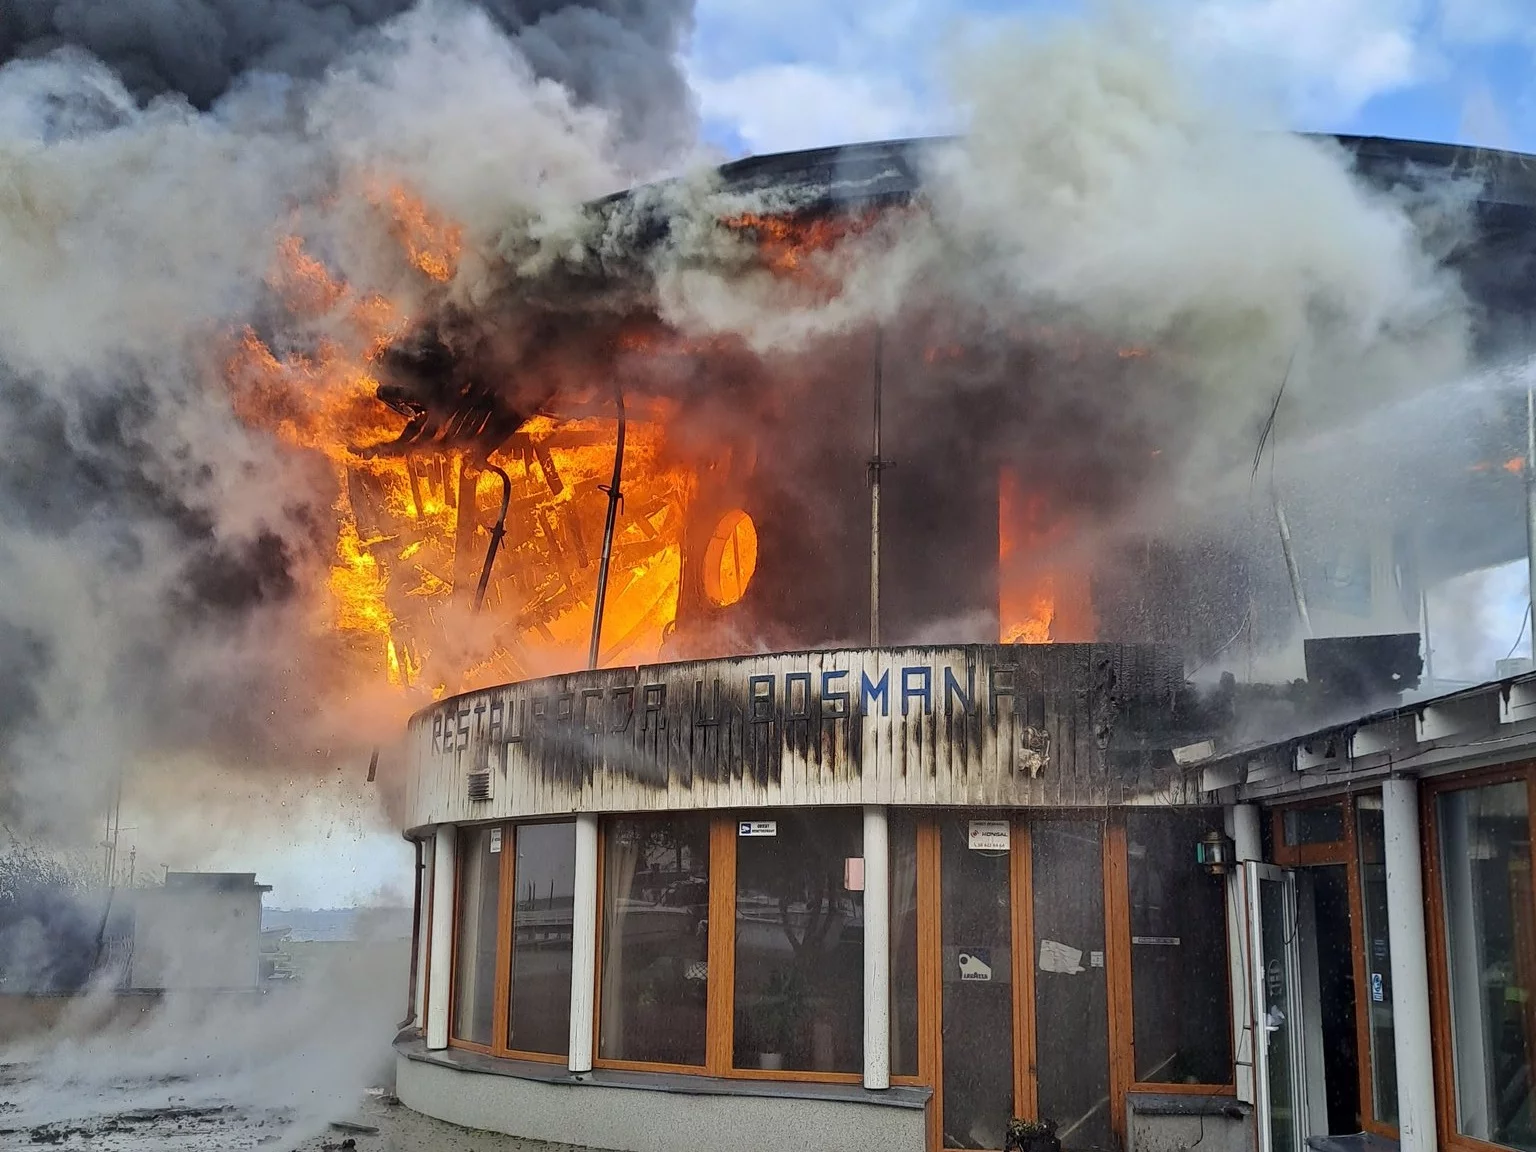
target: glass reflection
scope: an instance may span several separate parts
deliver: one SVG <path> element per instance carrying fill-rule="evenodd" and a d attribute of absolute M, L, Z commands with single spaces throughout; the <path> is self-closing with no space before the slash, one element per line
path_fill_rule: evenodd
<path fill-rule="evenodd" d="M 574 898 L 575 822 L 550 824 L 524 825 L 516 829 L 515 887 L 508 1047 L 515 1051 L 563 1056 L 568 1053 Z"/>
<path fill-rule="evenodd" d="M 609 824 L 605 841 L 599 1055 L 605 1059 L 697 1066 L 705 1064 L 708 961 L 709 861 L 710 817 L 691 814 L 616 820 Z"/>

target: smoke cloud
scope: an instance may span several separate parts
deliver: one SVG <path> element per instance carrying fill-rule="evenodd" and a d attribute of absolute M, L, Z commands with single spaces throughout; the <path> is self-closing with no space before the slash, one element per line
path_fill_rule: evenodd
<path fill-rule="evenodd" d="M 1455 185 L 1368 191 L 1341 150 L 1238 118 L 1187 76 L 1174 49 L 1133 23 L 1021 28 L 954 61 L 952 99 L 967 133 L 926 149 L 920 203 L 863 222 L 784 272 L 765 269 L 753 240 L 719 220 L 795 207 L 785 193 L 729 191 L 705 171 L 596 208 L 592 203 L 637 181 L 687 167 L 697 117 L 676 58 L 692 23 L 689 3 L 262 3 L 232 0 L 161 6 L 59 1 L 10 6 L 0 27 L 0 377 L 0 584 L 0 799 L 0 816 L 66 827 L 99 804 L 120 766 L 169 777 L 202 759 L 257 776 L 366 763 L 368 746 L 399 724 L 407 705 L 396 690 L 357 682 L 328 601 L 345 480 L 324 453 L 302 450 L 310 411 L 373 412 L 379 381 L 357 370 L 378 332 L 358 320 L 388 305 L 398 356 L 377 370 L 389 396 L 411 398 L 410 373 L 426 365 L 436 388 L 526 416 L 559 391 L 583 394 L 619 374 L 642 396 L 673 403 L 679 444 L 758 428 L 762 453 L 801 481 L 774 494 L 793 519 L 830 537 L 828 476 L 862 484 L 864 429 L 850 426 L 848 402 L 874 325 L 889 331 L 890 387 L 916 414 L 891 431 L 990 476 L 1006 464 L 1077 518 L 1063 561 L 1085 570 L 1136 532 L 1159 528 L 1220 538 L 1242 527 L 1254 448 L 1284 380 L 1287 446 L 1355 420 L 1382 396 L 1417 392 L 1463 373 L 1472 359 L 1472 307 L 1442 259 L 1465 239 L 1471 188 Z M 244 332 L 289 365 L 290 391 L 270 397 L 288 440 L 248 427 L 239 412 L 254 384 L 228 371 Z M 704 366 L 632 355 L 618 335 L 636 320 L 723 348 Z M 452 271 L 425 275 L 399 188 L 454 228 Z M 963 467 L 914 476 L 941 502 L 968 484 Z M 322 272 L 276 271 L 281 246 L 296 238 Z M 810 439 L 773 421 L 795 406 L 824 415 Z M 940 371 L 924 357 L 953 341 L 976 353 Z M 469 623 L 458 637 L 471 664 L 488 632 Z M 784 621 L 762 620 L 750 634 L 767 643 Z"/>

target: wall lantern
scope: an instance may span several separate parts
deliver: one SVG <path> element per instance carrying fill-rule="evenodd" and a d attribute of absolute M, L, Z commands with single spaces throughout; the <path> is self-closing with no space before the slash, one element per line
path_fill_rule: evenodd
<path fill-rule="evenodd" d="M 1216 830 L 1210 830 L 1198 841 L 1196 847 L 1196 860 L 1211 876 L 1222 876 L 1231 872 L 1235 859 L 1235 846 L 1232 840 L 1221 832 Z"/>

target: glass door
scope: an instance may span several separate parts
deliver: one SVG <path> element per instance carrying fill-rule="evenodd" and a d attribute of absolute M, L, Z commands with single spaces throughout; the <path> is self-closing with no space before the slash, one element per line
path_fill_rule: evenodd
<path fill-rule="evenodd" d="M 1250 861 L 1243 865 L 1248 908 L 1248 929 L 1253 955 L 1252 993 L 1260 1040 L 1256 1046 L 1260 1152 L 1302 1152 L 1306 1126 L 1302 1068 L 1303 1050 L 1300 1042 L 1299 965 L 1296 943 L 1296 909 L 1295 874 L 1270 865 Z"/>
<path fill-rule="evenodd" d="M 1002 1149 L 1009 1121 L 1014 1116 L 1012 906 L 1010 871 L 1010 832 L 1008 823 L 961 819 L 947 819 L 940 828 L 941 879 L 940 926 L 942 964 L 941 1048 L 942 1086 L 940 1090 L 943 1149 Z"/>

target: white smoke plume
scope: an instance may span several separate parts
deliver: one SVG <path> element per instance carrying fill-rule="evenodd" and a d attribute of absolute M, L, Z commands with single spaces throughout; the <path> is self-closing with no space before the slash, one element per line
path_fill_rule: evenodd
<path fill-rule="evenodd" d="M 331 7 L 208 0 L 194 7 L 227 32 L 218 51 L 184 57 L 148 23 L 109 37 L 114 5 L 37 6 L 58 19 L 0 25 L 0 153 L 0 579 L 10 592 L 0 618 L 0 808 L 24 823 L 66 823 L 94 807 L 120 766 L 217 761 L 252 773 L 365 755 L 405 710 L 398 694 L 347 679 L 339 642 L 325 635 L 326 583 L 335 548 L 335 471 L 239 421 L 223 370 L 230 336 L 249 324 L 280 354 L 359 339 L 347 312 L 379 294 L 421 329 L 442 324 L 511 389 L 546 367 L 551 316 L 565 357 L 596 356 L 580 325 L 637 309 L 690 336 L 729 336 L 745 352 L 735 381 L 659 372 L 651 383 L 685 401 L 692 428 L 749 411 L 838 341 L 947 309 L 982 349 L 1033 342 L 1027 373 L 1010 351 L 948 380 L 1017 441 L 1020 467 L 1063 477 L 1095 514 L 1081 526 L 1094 545 L 1215 491 L 1216 478 L 1244 468 L 1283 379 L 1292 432 L 1339 421 L 1379 394 L 1424 388 L 1461 373 L 1469 359 L 1471 309 L 1440 258 L 1465 235 L 1467 187 L 1368 191 L 1341 150 L 1240 118 L 1184 71 L 1175 49 L 1132 21 L 1017 28 L 952 61 L 952 101 L 966 134 L 928 149 L 920 200 L 804 261 L 808 282 L 753 267 L 750 244 L 718 218 L 785 206 L 771 195 L 727 193 L 704 171 L 601 213 L 583 206 L 640 179 L 687 167 L 695 116 L 675 60 L 692 18 L 686 4 L 380 4 L 341 27 Z M 404 257 L 392 220 L 364 194 L 379 181 L 407 187 L 462 230 L 462 255 L 446 288 L 425 281 Z M 350 287 L 342 303 L 297 325 L 274 305 L 268 278 L 280 242 L 294 234 Z M 1109 365 L 1073 353 L 1082 339 L 1109 350 Z M 832 448 L 862 443 L 863 432 L 827 429 Z M 1154 482 L 1148 460 L 1160 453 L 1181 465 Z M 953 415 L 955 451 L 965 458 L 967 429 Z M 660 216 L 667 240 L 641 243 Z M 821 500 L 808 468 L 807 515 Z M 253 11 L 263 32 L 236 35 Z"/>

